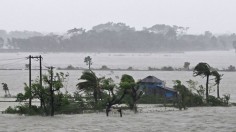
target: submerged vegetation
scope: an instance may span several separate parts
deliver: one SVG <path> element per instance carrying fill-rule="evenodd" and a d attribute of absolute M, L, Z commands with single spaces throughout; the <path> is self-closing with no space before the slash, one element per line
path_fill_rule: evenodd
<path fill-rule="evenodd" d="M 119 83 L 115 83 L 112 78 L 98 77 L 92 68 L 92 58 L 88 56 L 83 61 L 88 65 L 88 69 L 82 73 L 76 86 L 78 91 L 70 95 L 67 91 L 63 93 L 61 90 L 64 86 L 66 79 L 69 75 L 61 72 L 54 74 L 53 69 L 49 70 L 48 74 L 43 75 L 43 85 L 41 86 L 38 78 L 34 80 L 30 88 L 25 82 L 24 93 L 17 94 L 17 101 L 21 102 L 24 104 L 13 107 L 15 108 L 10 107 L 5 110 L 6 113 L 16 113 L 20 114 L 54 116 L 54 114 L 72 114 L 88 112 L 94 112 L 105 111 L 107 116 L 109 116 L 109 112 L 114 110 L 120 113 L 121 118 L 122 116 L 122 110 L 129 109 L 137 113 L 138 111 L 138 104 L 163 104 L 165 107 L 170 106 L 178 108 L 181 110 L 196 106 L 225 106 L 229 105 L 230 94 L 220 97 L 219 88 L 220 82 L 223 76 L 214 69 L 210 67 L 207 63 L 200 63 L 196 65 L 193 71 L 193 75 L 196 76 L 206 77 L 206 86 L 198 85 L 198 83 L 192 80 L 187 81 L 188 86 L 183 85 L 182 81 L 176 80 L 174 82 L 174 88 L 170 91 L 175 93 L 170 99 L 167 95 L 165 87 L 159 87 L 165 89 L 163 94 L 156 94 L 158 86 L 154 88 L 155 93 L 151 94 L 143 89 L 146 89 L 145 85 L 141 85 L 140 81 L 135 82 L 134 78 L 131 75 L 123 74 Z M 208 83 L 213 80 L 217 88 L 217 97 L 209 94 L 210 89 Z M 29 101 L 30 99 L 39 100 L 40 104 L 31 105 L 30 103 L 24 103 L 21 101 Z M 185 63 L 184 68 L 188 70 L 190 63 Z M 214 77 L 213 79 L 209 77 Z"/>

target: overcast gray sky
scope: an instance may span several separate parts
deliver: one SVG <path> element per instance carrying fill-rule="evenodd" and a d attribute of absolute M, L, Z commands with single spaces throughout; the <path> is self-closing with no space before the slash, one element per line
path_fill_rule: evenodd
<path fill-rule="evenodd" d="M 207 30 L 211 31 L 214 33 L 236 33 L 236 0 L 0 0 L 0 29 L 4 29 L 8 31 L 15 30 L 31 30 L 45 32 L 64 32 L 69 29 L 76 27 L 83 27 L 87 29 L 91 29 L 91 27 L 101 23 L 105 23 L 109 21 L 114 22 L 123 22 L 138 29 L 142 29 L 142 27 L 149 27 L 155 24 L 164 24 L 190 27 L 189 33 L 201 33 Z"/>

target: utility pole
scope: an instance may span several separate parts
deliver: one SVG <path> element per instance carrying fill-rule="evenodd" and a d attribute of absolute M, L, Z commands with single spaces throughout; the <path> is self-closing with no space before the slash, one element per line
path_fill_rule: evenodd
<path fill-rule="evenodd" d="M 39 58 L 39 62 L 40 64 L 39 63 L 40 67 L 40 86 L 42 89 L 42 56 L 40 54 Z M 40 106 L 42 109 L 42 100 L 40 100 Z"/>
<path fill-rule="evenodd" d="M 31 72 L 32 68 L 31 59 L 35 59 L 33 58 L 39 59 L 40 63 L 39 61 L 40 69 L 40 86 L 42 89 L 42 61 L 41 63 L 42 59 L 42 58 L 41 54 L 40 56 L 33 56 L 29 55 L 28 60 L 29 58 L 29 88 L 30 92 L 29 103 L 29 108 L 31 108 L 32 103 L 32 99 L 31 84 L 31 79 L 32 81 L 31 76 Z M 40 103 L 42 106 L 42 102 L 40 99 Z"/>
<path fill-rule="evenodd" d="M 50 100 L 51 108 L 51 116 L 54 116 L 54 96 L 53 83 L 53 68 L 55 68 L 51 66 L 50 68 L 49 66 L 50 70 L 50 75 L 51 73 L 50 80 L 50 92 L 51 102 Z"/>
<path fill-rule="evenodd" d="M 30 92 L 29 103 L 29 108 L 31 108 L 31 101 L 32 97 L 30 96 L 32 96 L 31 89 L 31 57 L 33 56 L 29 55 L 29 88 Z"/>

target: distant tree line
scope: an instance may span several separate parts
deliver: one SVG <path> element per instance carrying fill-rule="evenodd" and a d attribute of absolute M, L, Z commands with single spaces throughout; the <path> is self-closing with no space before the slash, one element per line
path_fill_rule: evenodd
<path fill-rule="evenodd" d="M 22 34 L 28 34 L 28 37 L 22 37 L 11 35 L 12 37 L 7 38 L 7 34 L 2 29 L 0 32 L 0 48 L 4 45 L 22 51 L 33 51 L 40 52 L 38 51 L 51 52 L 61 52 L 59 51 L 68 52 L 158 52 L 162 51 L 173 52 L 191 51 L 204 50 L 225 50 L 233 48 L 233 43 L 236 39 L 236 34 L 227 34 L 215 36 L 210 31 L 206 31 L 204 34 L 196 35 L 187 34 L 188 27 L 172 26 L 167 25 L 163 24 L 157 24 L 151 27 L 140 30 L 135 30 L 135 28 L 129 26 L 124 23 L 115 23 L 110 22 L 98 25 L 87 31 L 82 28 L 76 28 L 68 30 L 66 34 L 62 35 L 51 34 L 43 35 L 39 33 L 35 32 L 30 33 L 28 32 L 22 32 Z"/>

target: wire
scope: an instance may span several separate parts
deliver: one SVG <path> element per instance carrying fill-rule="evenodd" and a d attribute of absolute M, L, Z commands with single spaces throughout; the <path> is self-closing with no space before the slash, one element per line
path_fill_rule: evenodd
<path fill-rule="evenodd" d="M 8 63 L 2 64 L 0 64 L 0 66 L 6 66 L 10 65 L 15 64 L 18 62 L 26 61 L 24 60 L 26 59 L 22 60 L 23 59 L 16 61 Z"/>
<path fill-rule="evenodd" d="M 0 61 L 5 61 L 14 60 L 23 59 L 27 59 L 25 57 L 21 58 L 23 57 L 19 58 L 15 58 L 5 59 L 0 59 Z"/>

